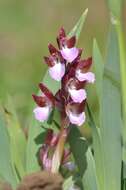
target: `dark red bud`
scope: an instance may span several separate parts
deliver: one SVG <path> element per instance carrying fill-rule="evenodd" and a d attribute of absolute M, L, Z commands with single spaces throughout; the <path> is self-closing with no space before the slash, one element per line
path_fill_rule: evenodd
<path fill-rule="evenodd" d="M 71 38 L 67 40 L 67 47 L 70 48 L 74 47 L 76 42 L 76 37 L 75 36 L 71 37 Z"/>
<path fill-rule="evenodd" d="M 46 64 L 50 67 L 53 67 L 54 65 L 53 59 L 52 61 L 49 57 L 44 56 L 44 60 Z"/>
<path fill-rule="evenodd" d="M 42 83 L 41 84 L 40 82 L 39 87 L 41 90 L 45 95 L 52 103 L 54 106 L 55 102 L 55 98 L 50 90 Z"/>
<path fill-rule="evenodd" d="M 83 50 L 81 47 L 79 50 L 78 57 L 77 57 L 79 60 L 82 54 Z"/>
<path fill-rule="evenodd" d="M 92 57 L 87 58 L 89 59 L 79 61 L 77 68 L 80 69 L 85 72 L 86 71 L 91 67 L 92 63 Z"/>
<path fill-rule="evenodd" d="M 59 51 L 51 44 L 48 45 L 48 46 L 50 54 L 52 55 L 53 53 L 57 53 Z"/>
<path fill-rule="evenodd" d="M 38 106 L 42 107 L 46 106 L 46 101 L 45 97 L 39 96 L 37 96 L 33 94 L 32 96 L 34 100 Z"/>
<path fill-rule="evenodd" d="M 53 130 L 52 129 L 48 129 L 46 137 L 45 142 L 46 145 L 50 145 L 50 143 L 53 137 Z"/>
<path fill-rule="evenodd" d="M 61 27 L 59 31 L 59 38 L 65 38 L 66 36 L 66 35 L 65 31 L 63 27 Z"/>
<path fill-rule="evenodd" d="M 77 103 L 71 102 L 67 104 L 67 109 L 71 111 L 72 113 L 79 114 L 83 112 L 85 107 L 86 101 L 85 99 L 82 103 Z"/>
<path fill-rule="evenodd" d="M 59 37 L 57 37 L 56 41 L 57 39 L 58 48 L 61 49 L 61 46 Z"/>
<path fill-rule="evenodd" d="M 77 108 L 77 113 L 82 113 L 84 111 L 86 103 L 86 100 L 83 101 L 83 102 L 77 105 L 76 110 Z"/>

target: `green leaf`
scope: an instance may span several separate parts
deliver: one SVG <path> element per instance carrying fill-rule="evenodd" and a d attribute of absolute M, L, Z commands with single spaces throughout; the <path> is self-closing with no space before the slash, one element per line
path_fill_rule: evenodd
<path fill-rule="evenodd" d="M 71 130 L 69 135 L 68 137 L 68 141 L 70 145 L 71 150 L 73 154 L 75 161 L 79 169 L 79 172 L 81 176 L 83 176 L 87 166 L 86 155 L 86 153 L 88 146 L 86 139 L 84 140 L 83 141 L 84 136 L 83 138 L 79 130 L 76 126 L 71 126 Z"/>
<path fill-rule="evenodd" d="M 122 108 L 123 124 L 123 130 L 122 134 L 123 136 L 123 160 L 125 163 L 126 165 L 126 43 L 124 35 L 125 35 L 124 31 L 123 30 L 123 25 L 122 27 L 121 23 L 118 23 L 118 25 L 116 25 L 117 32 L 118 38 L 119 47 L 120 61 L 120 68 L 121 82 L 122 98 Z"/>
<path fill-rule="evenodd" d="M 78 40 L 83 27 L 83 25 L 87 16 L 88 10 L 87 8 L 83 13 L 76 25 L 74 27 L 68 35 L 68 37 L 71 37 L 75 35 L 77 39 Z"/>
<path fill-rule="evenodd" d="M 103 80 L 98 71 L 98 65 L 101 62 L 97 61 L 97 66 L 94 60 L 94 63 L 96 67 L 96 81 L 98 75 L 100 81 L 96 82 L 97 91 L 101 100 L 100 107 L 100 115 L 99 113 L 100 121 L 100 128 L 96 128 L 96 123 L 92 115 L 92 110 L 88 109 L 90 121 L 89 123 L 92 128 L 94 156 L 95 161 L 98 186 L 98 190 L 113 190 L 120 189 L 121 185 L 121 162 L 122 158 L 121 141 L 121 129 L 122 125 L 121 120 L 121 113 L 120 90 L 120 83 L 117 83 L 120 79 L 119 61 L 117 37 L 115 32 L 115 28 L 113 27 L 110 34 L 109 39 L 105 64 Z M 97 54 L 94 56 L 99 56 L 98 60 L 101 56 Z M 102 170 L 102 175 L 100 174 Z M 95 49 L 97 48 L 95 45 Z"/>
<path fill-rule="evenodd" d="M 68 190 L 74 185 L 74 181 L 72 176 L 71 176 L 65 180 L 63 186 L 63 190 Z"/>
<path fill-rule="evenodd" d="M 45 129 L 40 127 L 40 125 L 32 116 L 31 119 L 32 117 L 29 129 L 29 134 L 27 148 L 27 160 L 26 167 L 27 173 L 36 171 L 40 169 L 39 165 L 38 164 L 37 156 L 36 155 L 38 150 L 40 146 L 40 144 L 36 144 L 35 139 L 40 133 L 45 134 Z M 43 80 L 43 83 L 55 94 L 60 87 L 60 83 L 55 81 L 51 79 L 47 71 Z M 86 10 L 81 17 L 70 34 L 72 34 L 72 33 L 77 36 L 77 40 L 79 36 L 81 31 L 86 17 L 87 11 L 88 10 Z M 51 126 L 46 122 L 42 124 L 44 125 L 43 126 L 48 128 Z M 43 142 L 43 138 L 41 141 L 41 145 Z"/>
<path fill-rule="evenodd" d="M 122 10 L 123 0 L 107 0 L 107 2 L 109 9 L 113 16 L 117 18 L 117 19 L 121 19 L 122 14 L 121 16 Z"/>
<path fill-rule="evenodd" d="M 70 146 L 72 152 L 76 163 L 78 167 L 80 175 L 81 175 L 84 188 L 84 189 L 89 190 L 98 190 L 97 183 L 97 179 L 95 165 L 94 159 L 92 154 L 90 148 L 88 148 L 88 145 L 86 139 L 83 138 L 78 128 L 74 126 L 70 126 L 72 127 L 69 135 L 68 139 Z"/>
<path fill-rule="evenodd" d="M 103 88 L 102 109 L 102 118 L 101 116 L 102 124 L 100 129 L 101 133 L 101 140 L 102 144 L 104 161 L 105 181 L 105 190 L 107 189 L 114 190 L 119 190 L 121 185 L 121 163 L 122 159 L 121 140 L 121 129 L 122 125 L 121 120 L 121 111 L 120 90 L 117 85 L 115 85 L 111 79 L 104 74 L 103 84 Z M 119 76 L 120 71 L 119 68 L 119 54 L 117 38 L 114 26 L 112 26 L 108 44 L 106 60 L 105 67 L 108 70 L 114 72 L 115 75 Z"/>
<path fill-rule="evenodd" d="M 88 148 L 88 150 L 86 154 L 87 162 L 87 168 L 85 173 L 83 177 L 83 183 L 84 189 L 89 190 L 98 190 L 97 181 L 97 177 L 96 173 L 95 162 L 92 154 L 90 148 Z"/>
<path fill-rule="evenodd" d="M 10 148 L 12 160 L 12 164 L 15 171 L 15 167 L 16 169 L 15 173 L 18 172 L 18 177 L 19 175 L 21 179 L 25 174 L 26 154 L 26 140 L 25 135 L 21 127 L 16 114 L 15 108 L 14 108 L 12 100 L 10 96 L 9 96 L 7 101 L 5 114 L 7 123 L 7 127 L 10 140 Z"/>
<path fill-rule="evenodd" d="M 4 112 L 2 108 L 0 106 L 0 154 L 1 152 L 0 157 L 0 175 L 3 179 L 11 184 L 12 184 L 13 187 L 16 187 L 17 182 L 16 179 L 16 175 L 15 177 L 14 173 L 11 163 L 10 145 L 10 140 L 9 138 L 7 129 L 5 120 L 4 116 Z"/>
<path fill-rule="evenodd" d="M 104 68 L 103 59 L 101 54 L 97 43 L 95 39 L 94 41 L 93 46 L 93 63 L 94 69 L 96 80 L 95 82 L 97 94 L 99 99 L 99 103 L 101 106 L 102 98 L 102 86 L 103 76 Z"/>
<path fill-rule="evenodd" d="M 87 106 L 88 114 L 90 119 L 89 121 L 89 125 L 92 129 L 93 144 L 94 158 L 95 162 L 95 166 L 97 178 L 97 186 L 99 190 L 104 190 L 105 184 L 104 186 L 105 180 L 104 182 L 105 177 L 103 176 L 105 176 L 104 167 L 104 154 L 103 150 L 104 151 L 102 147 L 102 143 L 100 131 L 100 128 L 97 127 L 94 120 L 93 115 L 88 105 Z M 102 176 L 101 173 L 101 169 L 102 171 Z"/>

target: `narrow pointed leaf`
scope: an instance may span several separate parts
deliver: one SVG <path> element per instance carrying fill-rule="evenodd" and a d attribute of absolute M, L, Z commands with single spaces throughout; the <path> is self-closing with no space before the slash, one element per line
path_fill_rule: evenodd
<path fill-rule="evenodd" d="M 8 100 L 6 106 L 6 110 L 5 115 L 7 123 L 7 127 L 10 140 L 10 148 L 12 160 L 12 164 L 14 169 L 15 169 L 15 166 L 18 173 L 18 175 L 22 178 L 25 174 L 26 156 L 26 140 L 25 135 L 19 123 L 13 104 L 11 97 L 8 97 Z"/>
<path fill-rule="evenodd" d="M 76 25 L 74 27 L 68 35 L 69 37 L 76 36 L 77 40 L 78 40 L 83 27 L 83 25 L 87 16 L 88 10 L 87 8 L 83 13 Z"/>
<path fill-rule="evenodd" d="M 73 154 L 75 161 L 75 162 L 77 165 L 81 176 L 83 176 L 85 171 L 86 171 L 87 165 L 86 154 L 88 146 L 86 139 L 84 140 L 79 130 L 76 126 L 71 126 L 71 129 L 68 140 L 70 145 L 71 150 Z"/>
<path fill-rule="evenodd" d="M 94 120 L 93 115 L 88 105 L 87 108 L 89 117 L 90 121 L 89 119 L 89 125 L 92 129 L 93 144 L 94 158 L 95 164 L 97 183 L 97 188 L 100 190 L 100 189 L 105 190 L 105 183 L 104 185 L 105 181 L 104 182 L 105 178 L 104 176 L 105 176 L 104 172 L 105 174 L 104 163 L 104 154 L 103 150 L 104 151 L 102 147 L 102 143 L 100 131 L 100 128 L 97 127 Z M 102 176 L 101 173 L 101 169 L 102 171 Z"/>
<path fill-rule="evenodd" d="M 3 109 L 0 106 L 0 154 L 1 152 L 0 157 L 0 176 L 2 176 L 3 180 L 4 180 L 12 184 L 13 187 L 16 187 L 17 182 L 16 177 L 14 174 L 14 173 L 11 163 L 10 145 L 10 140 L 8 134 L 6 123 L 5 121 Z"/>
<path fill-rule="evenodd" d="M 122 8 L 123 0 L 106 0 L 110 11 L 115 18 L 120 19 L 121 17 L 122 12 Z"/>
<path fill-rule="evenodd" d="M 99 103 L 101 106 L 102 96 L 102 86 L 103 76 L 104 68 L 103 59 L 101 54 L 97 43 L 95 39 L 94 41 L 93 46 L 93 63 L 94 69 L 96 80 L 95 82 L 97 94 L 99 99 Z"/>
<path fill-rule="evenodd" d="M 63 190 L 67 190 L 71 188 L 73 185 L 74 187 L 74 181 L 72 176 L 71 176 L 65 180 L 63 186 Z"/>
<path fill-rule="evenodd" d="M 120 90 L 117 85 L 115 85 L 111 79 L 105 75 L 104 74 L 103 86 L 103 90 L 102 109 L 102 115 L 101 120 L 102 118 L 101 133 L 101 139 L 103 147 L 104 153 L 103 157 L 104 155 L 105 183 L 105 189 L 112 190 L 119 190 L 121 186 L 121 163 L 122 159 L 121 140 L 121 129 L 122 125 L 121 120 L 121 107 L 120 94 Z M 106 62 L 105 67 L 110 71 L 114 72 L 115 75 L 119 76 L 120 71 L 119 68 L 119 54 L 117 38 L 114 27 L 111 27 L 111 32 L 109 37 L 109 41 L 107 51 Z"/>
<path fill-rule="evenodd" d="M 88 148 L 88 150 L 86 154 L 87 162 L 87 168 L 82 180 L 83 180 L 83 183 L 84 189 L 89 190 L 98 190 L 97 179 L 95 164 L 95 162 L 92 154 L 90 148 Z"/>

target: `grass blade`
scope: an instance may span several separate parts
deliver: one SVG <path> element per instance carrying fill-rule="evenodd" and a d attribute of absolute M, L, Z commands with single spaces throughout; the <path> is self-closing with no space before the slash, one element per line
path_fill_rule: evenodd
<path fill-rule="evenodd" d="M 112 190 L 119 190 L 121 186 L 121 163 L 122 159 L 121 140 L 121 129 L 122 125 L 121 120 L 121 107 L 120 94 L 120 90 L 110 78 L 108 78 L 104 73 L 103 85 L 103 89 L 102 110 L 102 117 L 101 134 L 101 139 L 103 147 L 104 153 L 104 161 L 105 181 L 105 189 Z M 109 41 L 107 51 L 106 62 L 105 66 L 108 70 L 113 71 L 115 75 L 119 76 L 120 72 L 119 67 L 119 57 L 118 52 L 119 54 L 118 47 L 117 37 L 116 34 L 115 29 L 112 25 L 111 32 L 109 37 Z"/>
<path fill-rule="evenodd" d="M 10 145 L 10 140 L 8 134 L 7 128 L 4 116 L 4 112 L 2 108 L 0 106 L 0 153 L 1 151 L 0 158 L 0 176 L 2 176 L 3 180 L 4 180 L 10 183 L 15 188 L 17 183 L 16 176 L 15 177 L 14 173 L 11 163 Z"/>
<path fill-rule="evenodd" d="M 26 154 L 26 140 L 25 135 L 19 123 L 13 104 L 11 97 L 9 95 L 8 100 L 6 105 L 5 118 L 6 116 L 7 126 L 8 132 L 10 140 L 10 148 L 12 160 L 12 164 L 14 169 L 16 168 L 16 172 L 17 171 L 19 176 L 22 178 L 25 174 Z"/>

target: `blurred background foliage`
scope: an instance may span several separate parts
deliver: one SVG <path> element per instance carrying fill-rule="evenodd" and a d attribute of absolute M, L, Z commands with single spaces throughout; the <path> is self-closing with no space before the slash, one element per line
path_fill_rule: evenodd
<path fill-rule="evenodd" d="M 89 10 L 88 16 L 83 30 L 78 45 L 79 46 L 84 48 L 84 56 L 90 56 L 92 53 L 92 42 L 94 37 L 96 38 L 100 47 L 102 51 L 105 50 L 105 42 L 107 37 L 107 33 L 109 25 L 109 15 L 107 7 L 104 0 L 35 0 L 0 0 L 0 99 L 5 102 L 7 94 L 11 94 L 14 103 L 19 114 L 20 118 L 22 122 L 27 120 L 27 114 L 29 113 L 32 102 L 31 94 L 37 92 L 38 89 L 37 84 L 41 81 L 47 67 L 44 63 L 43 56 L 48 54 L 47 44 L 50 42 L 56 44 L 55 39 L 56 36 L 60 27 L 60 26 L 64 26 L 67 30 L 68 33 L 79 18 L 85 8 L 88 8 Z M 123 14 L 123 20 L 126 32 L 126 2 L 125 4 Z"/>

